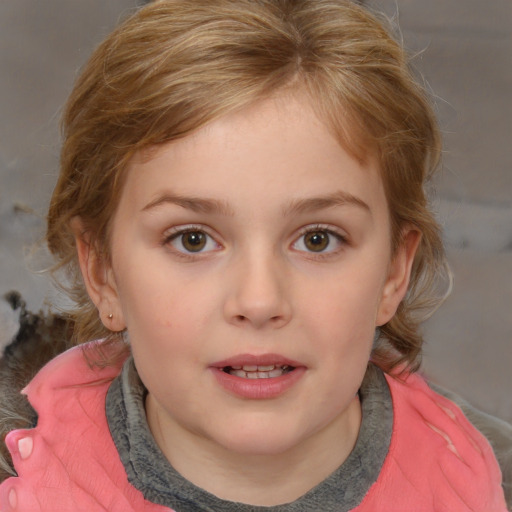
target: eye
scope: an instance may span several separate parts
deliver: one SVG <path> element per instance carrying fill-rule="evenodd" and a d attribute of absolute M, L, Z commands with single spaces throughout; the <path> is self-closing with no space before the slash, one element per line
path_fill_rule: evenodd
<path fill-rule="evenodd" d="M 296 250 L 314 253 L 330 253 L 339 249 L 341 245 L 345 242 L 345 238 L 340 234 L 336 233 L 331 230 L 322 228 L 314 228 L 306 231 L 296 240 L 292 246 Z"/>
<path fill-rule="evenodd" d="M 166 239 L 166 244 L 170 244 L 173 248 L 182 253 L 196 253 L 207 252 L 218 249 L 220 246 L 212 237 L 202 230 L 198 229 L 193 229 L 187 228 L 176 232 Z"/>

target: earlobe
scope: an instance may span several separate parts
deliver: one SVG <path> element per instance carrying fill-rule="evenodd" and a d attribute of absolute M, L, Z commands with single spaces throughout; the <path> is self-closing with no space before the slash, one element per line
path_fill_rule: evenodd
<path fill-rule="evenodd" d="M 80 268 L 84 283 L 88 294 L 97 309 L 103 324 L 108 329 L 115 332 L 122 331 L 126 326 L 120 305 L 115 279 L 110 264 L 100 252 L 96 244 L 92 241 L 90 232 L 85 229 L 81 219 L 76 218 L 71 221 L 71 226 L 74 233 L 75 241 Z"/>
<path fill-rule="evenodd" d="M 399 305 L 407 293 L 414 259 L 421 240 L 421 233 L 415 229 L 407 228 L 403 233 L 401 246 L 398 249 L 390 265 L 387 281 L 384 286 L 378 311 L 376 325 L 381 326 L 388 322 L 394 316 Z"/>

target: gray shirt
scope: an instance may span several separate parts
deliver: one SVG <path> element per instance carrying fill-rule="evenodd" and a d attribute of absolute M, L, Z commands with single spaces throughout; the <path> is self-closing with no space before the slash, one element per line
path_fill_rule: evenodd
<path fill-rule="evenodd" d="M 139 378 L 131 357 L 125 364 L 120 375 L 112 384 L 107 395 L 106 410 L 110 431 L 131 484 L 140 491 L 148 501 L 169 507 L 179 512 L 211 511 L 216 512 L 309 512 L 313 510 L 346 512 L 358 506 L 373 483 L 377 480 L 390 445 L 393 421 L 393 413 L 390 392 L 382 371 L 373 365 L 369 366 L 359 392 L 362 409 L 362 422 L 355 447 L 342 465 L 322 482 L 297 500 L 288 504 L 271 507 L 254 506 L 222 500 L 189 482 L 174 469 L 158 447 L 149 429 L 146 419 L 144 404 L 147 391 Z"/>

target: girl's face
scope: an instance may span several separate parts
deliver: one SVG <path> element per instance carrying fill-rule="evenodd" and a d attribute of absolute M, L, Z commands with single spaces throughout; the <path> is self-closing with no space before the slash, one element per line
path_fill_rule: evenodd
<path fill-rule="evenodd" d="M 391 261 L 391 232 L 386 200 L 378 168 L 370 157 L 365 165 L 348 155 L 314 113 L 307 101 L 299 96 L 282 95 L 211 123 L 190 136 L 165 145 L 132 160 L 113 225 L 111 266 L 105 271 L 106 280 L 91 293 L 104 317 L 112 311 L 119 328 L 126 326 L 138 371 L 149 393 L 146 404 L 149 424 L 160 446 L 179 470 L 182 456 L 194 459 L 197 450 L 219 457 L 281 455 L 331 448 L 333 439 L 353 445 L 359 425 L 360 408 L 356 396 L 370 356 L 375 328 L 388 321 L 405 293 L 417 236 L 410 231 L 404 246 Z"/>

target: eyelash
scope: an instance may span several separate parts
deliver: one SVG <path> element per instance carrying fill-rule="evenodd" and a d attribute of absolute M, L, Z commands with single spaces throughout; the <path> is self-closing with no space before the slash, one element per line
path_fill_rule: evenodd
<path fill-rule="evenodd" d="M 332 242 L 332 237 L 339 245 L 343 246 L 348 244 L 347 237 L 325 225 L 318 224 L 313 226 L 309 225 L 301 229 L 298 236 L 292 242 L 291 247 L 300 252 L 308 254 L 308 257 L 316 259 L 323 259 L 331 257 L 337 254 L 342 249 L 339 247 L 329 250 L 322 250 L 318 251 L 303 249 L 297 249 L 295 246 L 300 242 L 304 243 L 304 238 L 309 234 L 321 233 L 325 234 L 329 237 L 326 248 L 328 249 Z M 186 226 L 180 226 L 172 228 L 170 233 L 166 234 L 161 245 L 167 247 L 171 246 L 174 253 L 179 257 L 190 260 L 194 260 L 203 255 L 212 252 L 212 250 L 203 251 L 205 250 L 193 251 L 181 250 L 173 246 L 172 242 L 189 233 L 202 233 L 209 239 L 204 243 L 208 244 L 212 240 L 218 247 L 222 247 L 208 231 L 204 226 L 198 225 L 188 225 Z"/>
<path fill-rule="evenodd" d="M 329 236 L 328 248 L 332 243 L 331 239 L 334 238 L 337 243 L 341 246 L 345 246 L 348 244 L 348 240 L 346 236 L 326 225 L 317 224 L 313 226 L 306 226 L 301 230 L 299 235 L 292 244 L 292 248 L 302 240 L 309 234 L 319 233 L 323 233 Z M 317 252 L 298 249 L 300 252 L 304 252 L 308 254 L 308 257 L 316 259 L 325 259 L 337 255 L 343 247 L 339 247 L 326 251 L 322 250 Z"/>
<path fill-rule="evenodd" d="M 170 233 L 166 234 L 161 245 L 167 247 L 172 246 L 172 242 L 189 233 L 203 233 L 209 240 L 214 242 L 219 248 L 220 245 L 213 236 L 208 233 L 204 226 L 196 225 L 189 225 L 185 226 L 180 226 L 173 228 L 171 228 Z M 188 260 L 195 260 L 199 256 L 206 253 L 213 252 L 211 251 L 205 251 L 201 250 L 196 252 L 177 249 L 176 247 L 172 247 L 173 254 Z M 207 239 L 206 243 L 208 243 Z"/>

